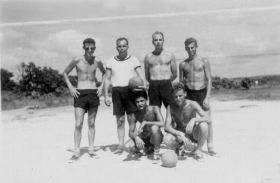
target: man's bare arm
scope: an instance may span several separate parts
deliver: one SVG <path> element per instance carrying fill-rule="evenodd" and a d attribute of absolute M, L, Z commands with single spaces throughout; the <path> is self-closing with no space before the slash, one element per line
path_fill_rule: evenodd
<path fill-rule="evenodd" d="M 112 72 L 112 70 L 107 68 L 106 71 L 104 83 L 104 97 L 105 97 L 104 101 L 107 106 L 110 106 L 111 101 L 110 103 L 108 96 L 108 91 L 110 84 Z"/>
<path fill-rule="evenodd" d="M 98 95 L 101 95 L 102 94 L 103 86 L 104 88 L 105 76 L 106 70 L 105 69 L 102 62 L 99 60 L 97 63 L 97 65 L 99 69 L 102 74 L 102 80 L 101 85 L 97 88 L 99 88 L 98 91 Z"/>
<path fill-rule="evenodd" d="M 184 72 L 183 74 L 184 70 L 183 69 L 184 61 L 180 63 L 179 66 L 179 82 L 185 83 L 184 82 Z"/>
<path fill-rule="evenodd" d="M 170 81 L 172 81 L 177 78 L 177 69 L 176 60 L 174 54 L 172 54 L 171 57 L 171 71 L 172 75 L 170 79 L 172 80 Z"/>
<path fill-rule="evenodd" d="M 168 106 L 167 109 L 166 113 L 165 128 L 164 128 L 166 132 L 170 133 L 176 136 L 183 136 L 185 135 L 181 132 L 176 130 L 172 127 L 172 118 L 170 110 L 170 106 Z"/>
<path fill-rule="evenodd" d="M 150 82 L 150 78 L 149 65 L 148 55 L 146 55 L 144 60 L 144 64 L 145 76 L 147 81 Z"/>
<path fill-rule="evenodd" d="M 207 91 L 206 98 L 210 98 L 212 85 L 211 70 L 210 64 L 208 60 L 207 59 L 203 59 L 204 63 L 204 69 L 206 77 L 207 83 Z"/>
<path fill-rule="evenodd" d="M 136 120 L 134 116 L 133 116 L 129 123 L 129 137 L 132 139 L 136 139 L 134 138 L 138 135 L 134 132 L 136 132 L 135 128 L 136 130 Z"/>
<path fill-rule="evenodd" d="M 147 86 L 146 81 L 143 75 L 142 68 L 141 67 L 137 67 L 135 70 L 137 74 L 138 78 L 139 76 L 143 81 L 144 83 L 144 87 L 146 90 Z"/>
<path fill-rule="evenodd" d="M 157 121 L 144 121 L 145 125 L 156 125 L 160 127 L 163 127 L 164 126 L 164 122 L 163 117 L 158 106 L 153 106 L 153 110 L 155 113 Z M 142 123 L 143 125 L 143 122 Z"/>
<path fill-rule="evenodd" d="M 79 93 L 76 89 L 72 84 L 69 79 L 69 76 L 68 75 L 73 69 L 77 64 L 80 61 L 77 59 L 73 59 L 70 63 L 66 68 L 63 73 L 63 76 L 68 88 L 69 88 L 70 92 L 73 97 L 78 97 Z"/>
<path fill-rule="evenodd" d="M 133 113 L 132 118 L 129 123 L 129 137 L 134 140 L 137 147 L 137 148 L 142 149 L 144 148 L 144 143 L 142 139 L 138 136 L 138 132 L 134 129 L 136 129 L 136 119 L 134 115 Z"/>
<path fill-rule="evenodd" d="M 194 107 L 196 111 L 200 117 L 193 118 L 193 120 L 195 120 L 197 122 L 202 122 L 211 123 L 211 118 L 210 120 L 209 115 L 206 114 L 206 113 L 200 106 L 197 102 L 193 102 L 193 104 L 192 104 Z"/>

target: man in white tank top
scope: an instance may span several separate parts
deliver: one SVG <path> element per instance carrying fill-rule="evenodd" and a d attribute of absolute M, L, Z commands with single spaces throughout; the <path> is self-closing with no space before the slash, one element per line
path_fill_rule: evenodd
<path fill-rule="evenodd" d="M 112 58 L 107 61 L 106 69 L 105 90 L 105 104 L 109 107 L 111 103 L 108 96 L 108 90 L 111 80 L 112 88 L 113 113 L 116 117 L 117 123 L 118 141 L 119 141 L 117 153 L 123 152 L 124 148 L 125 124 L 125 114 L 126 112 L 128 123 L 133 119 L 133 114 L 137 109 L 133 100 L 133 91 L 128 90 L 128 83 L 130 78 L 137 75 L 143 79 L 141 65 L 138 59 L 132 56 L 128 55 L 128 39 L 123 37 L 117 39 L 116 44 L 116 48 L 118 52 L 118 55 Z"/>

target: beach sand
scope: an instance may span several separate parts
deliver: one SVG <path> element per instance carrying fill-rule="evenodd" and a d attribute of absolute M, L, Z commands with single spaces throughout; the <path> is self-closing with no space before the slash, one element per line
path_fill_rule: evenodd
<path fill-rule="evenodd" d="M 6 183 L 64 183 L 85 182 L 105 183 L 109 182 L 120 183 L 180 182 L 200 183 L 204 182 L 217 183 L 251 183 L 274 182 L 280 181 L 280 101 L 225 101 L 212 101 L 212 117 L 214 125 L 214 141 L 216 149 L 219 153 L 219 157 L 212 157 L 206 154 L 203 161 L 198 161 L 190 157 L 179 161 L 175 168 L 163 168 L 160 161 L 153 161 L 144 156 L 137 160 L 130 158 L 128 153 L 114 154 L 113 148 L 117 141 L 116 123 L 111 108 L 101 106 L 96 121 L 96 134 L 95 143 L 97 151 L 97 157 L 90 158 L 86 152 L 88 144 L 87 133 L 87 123 L 84 123 L 82 140 L 81 145 L 83 154 L 80 159 L 74 162 L 69 161 L 72 154 L 73 142 L 74 118 L 73 106 L 69 106 L 34 110 L 22 109 L 7 111 L 2 111 L 1 140 L 1 154 L 0 158 L 1 172 L 0 181 Z M 128 132 L 128 126 L 126 126 L 126 135 Z"/>

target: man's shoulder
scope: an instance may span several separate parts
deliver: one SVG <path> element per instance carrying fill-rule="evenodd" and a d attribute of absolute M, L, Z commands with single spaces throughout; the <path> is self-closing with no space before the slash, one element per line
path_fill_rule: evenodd
<path fill-rule="evenodd" d="M 83 60 L 84 60 L 84 56 L 77 56 L 72 59 L 72 63 L 75 63 L 76 64 Z"/>
<path fill-rule="evenodd" d="M 154 105 L 149 105 L 148 108 L 148 110 L 154 112 L 158 110 L 160 108 L 158 106 Z"/>
<path fill-rule="evenodd" d="M 187 59 L 183 60 L 179 63 L 179 66 L 184 66 L 186 64 L 186 60 Z"/>
<path fill-rule="evenodd" d="M 146 54 L 145 57 L 147 59 L 151 58 L 153 55 L 153 54 L 154 53 L 150 52 Z"/>
<path fill-rule="evenodd" d="M 198 108 L 196 107 L 200 105 L 195 101 L 187 99 L 186 98 L 186 102 L 185 107 L 190 107 L 194 109 Z"/>
<path fill-rule="evenodd" d="M 128 59 L 126 60 L 130 60 L 137 61 L 138 63 L 139 59 L 137 57 L 130 55 Z"/>
<path fill-rule="evenodd" d="M 204 63 L 209 63 L 209 60 L 205 57 L 198 56 L 197 59 L 198 60 Z"/>
<path fill-rule="evenodd" d="M 174 53 L 170 51 L 166 50 L 163 50 L 162 54 L 163 53 L 165 55 L 172 57 L 174 56 Z"/>

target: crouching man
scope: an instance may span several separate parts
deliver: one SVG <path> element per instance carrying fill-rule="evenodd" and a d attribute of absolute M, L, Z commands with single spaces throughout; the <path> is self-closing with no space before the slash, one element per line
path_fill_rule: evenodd
<path fill-rule="evenodd" d="M 160 158 L 160 143 L 161 145 L 163 139 L 163 135 L 160 129 L 160 128 L 164 126 L 164 121 L 162 115 L 158 106 L 148 106 L 147 103 L 147 99 L 148 97 L 146 91 L 142 90 L 144 91 L 139 91 L 134 93 L 134 97 L 137 108 L 137 112 L 134 112 L 133 119 L 131 121 L 129 125 L 129 134 L 130 138 L 134 141 L 136 149 L 139 151 L 145 150 L 143 151 L 147 154 L 152 154 L 153 152 L 153 159 L 157 159 L 156 160 Z M 139 122 L 140 124 L 139 128 L 136 131 L 136 123 Z"/>
<path fill-rule="evenodd" d="M 186 92 L 183 84 L 179 82 L 173 83 L 173 95 L 175 103 L 176 104 L 168 106 L 166 116 L 165 126 L 165 130 L 167 133 L 164 139 L 164 143 L 171 148 L 175 148 L 176 152 L 180 155 L 180 151 L 185 150 L 191 151 L 191 154 L 197 159 L 203 158 L 202 150 L 203 146 L 206 141 L 208 137 L 208 125 L 212 122 L 207 116 L 204 110 L 200 107 L 198 103 L 194 101 L 186 99 Z M 201 117 L 196 117 L 196 112 L 199 116 Z"/>

